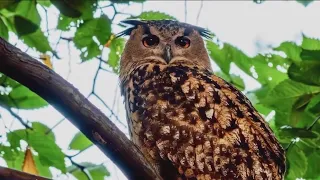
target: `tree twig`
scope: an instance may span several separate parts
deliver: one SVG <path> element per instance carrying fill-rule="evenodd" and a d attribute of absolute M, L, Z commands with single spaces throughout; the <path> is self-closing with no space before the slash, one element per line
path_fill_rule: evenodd
<path fill-rule="evenodd" d="M 315 124 L 319 121 L 320 117 L 319 115 L 307 129 L 308 131 L 312 129 Z"/>
<path fill-rule="evenodd" d="M 196 25 L 198 25 L 199 20 L 200 16 L 203 6 L 203 0 L 201 0 L 200 8 L 199 8 L 196 20 Z"/>
<path fill-rule="evenodd" d="M 73 86 L 52 70 L 12 45 L 2 38 L 0 38 L 0 72 L 12 78 L 36 93 L 44 99 L 59 111 L 70 121 L 90 140 L 122 170 L 128 179 L 151 179 L 162 179 L 159 174 L 148 162 L 137 147 L 113 124 L 111 120 L 107 117 L 87 99 Z"/>
<path fill-rule="evenodd" d="M 52 130 L 62 123 L 65 119 L 66 118 L 63 118 L 60 120 L 53 126 L 44 134 L 48 135 L 51 131 L 52 133 Z"/>
<path fill-rule="evenodd" d="M 94 146 L 93 145 L 92 143 L 91 145 L 90 145 L 76 153 L 77 154 L 71 155 L 68 156 L 72 158 L 76 156 L 77 156 L 86 150 Z"/>
<path fill-rule="evenodd" d="M 184 20 L 186 24 L 187 20 L 187 0 L 185 0 L 184 3 L 184 11 L 185 15 L 184 13 L 185 17 L 185 20 Z"/>
<path fill-rule="evenodd" d="M 312 130 L 313 126 L 320 120 L 320 116 L 316 117 L 315 119 L 309 127 L 305 129 L 308 131 Z M 287 147 L 286 146 L 285 151 L 288 151 L 291 146 L 296 142 L 295 140 L 291 140 L 291 141 Z"/>
<path fill-rule="evenodd" d="M 117 122 L 118 122 L 123 126 L 126 128 L 127 128 L 126 124 L 123 123 L 113 111 L 103 100 L 103 99 L 94 92 L 91 94 L 96 97 L 110 112 L 112 117 L 113 116 L 116 118 Z"/>
<path fill-rule="evenodd" d="M 96 72 L 94 76 L 92 87 L 91 93 L 86 97 L 88 98 L 92 95 L 96 97 L 110 112 L 112 117 L 113 116 L 114 116 L 117 122 L 118 122 L 126 128 L 127 128 L 126 124 L 123 123 L 113 111 L 113 109 L 108 106 L 103 100 L 95 91 L 95 89 L 97 81 L 98 75 L 100 70 L 104 70 L 102 66 L 102 62 L 104 62 L 102 58 L 98 58 L 99 60 L 99 64 Z"/>
<path fill-rule="evenodd" d="M 13 111 L 10 107 L 5 104 L 1 103 L 0 106 L 1 106 L 5 109 L 16 119 L 26 128 L 28 129 L 32 129 L 32 127 L 30 126 L 25 122 L 24 121 L 18 114 Z"/>
<path fill-rule="evenodd" d="M 91 175 L 86 171 L 86 167 L 80 164 L 75 162 L 72 158 L 71 156 L 66 156 L 71 162 L 71 163 L 79 169 L 81 170 L 79 171 L 82 171 L 85 175 L 87 179 L 88 180 L 92 180 Z M 69 172 L 70 173 L 71 173 L 77 169 L 75 169 Z"/>

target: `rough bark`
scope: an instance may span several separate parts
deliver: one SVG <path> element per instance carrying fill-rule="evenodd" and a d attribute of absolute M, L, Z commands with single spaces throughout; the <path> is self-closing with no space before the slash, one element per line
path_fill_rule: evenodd
<path fill-rule="evenodd" d="M 50 180 L 50 179 L 43 177 L 34 175 L 20 171 L 3 167 L 0 166 L 0 179 L 3 180 Z"/>
<path fill-rule="evenodd" d="M 17 81 L 36 93 L 44 99 L 64 115 L 69 120 L 108 157 L 120 168 L 129 179 L 161 179 L 157 172 L 153 169 L 143 156 L 139 150 L 103 113 L 90 102 L 73 86 L 53 71 L 17 48 L 0 38 L 0 72 Z"/>

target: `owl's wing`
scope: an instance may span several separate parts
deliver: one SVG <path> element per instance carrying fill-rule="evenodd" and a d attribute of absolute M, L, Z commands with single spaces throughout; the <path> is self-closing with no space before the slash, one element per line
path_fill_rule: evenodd
<path fill-rule="evenodd" d="M 163 66 L 154 64 L 139 68 L 133 75 L 129 84 L 128 111 L 131 122 L 141 122 L 133 125 L 132 129 L 138 129 L 136 136 L 142 148 L 148 149 L 154 159 L 160 158 L 170 161 L 177 169 L 181 177 L 203 179 L 282 179 L 285 171 L 285 162 L 284 151 L 278 143 L 271 129 L 262 117 L 254 108 L 249 101 L 242 93 L 227 82 L 209 72 L 194 67 L 180 66 Z"/>
<path fill-rule="evenodd" d="M 179 67 L 175 67 L 170 75 L 171 79 L 173 78 L 176 84 L 181 84 L 179 88 L 182 96 L 186 97 L 186 101 L 179 105 L 184 108 L 185 116 L 178 127 L 187 122 L 192 138 L 191 146 L 187 146 L 184 150 L 185 158 L 187 162 L 185 167 L 181 162 L 176 164 L 186 173 L 202 174 L 201 178 L 208 174 L 213 175 L 219 173 L 224 176 L 215 178 L 227 177 L 232 178 L 237 177 L 243 179 L 281 179 L 285 169 L 285 162 L 284 151 L 277 141 L 272 131 L 265 120 L 255 109 L 247 98 L 238 90 L 230 84 L 222 79 L 208 72 L 191 68 Z M 211 171 L 217 173 L 208 173 Z"/>

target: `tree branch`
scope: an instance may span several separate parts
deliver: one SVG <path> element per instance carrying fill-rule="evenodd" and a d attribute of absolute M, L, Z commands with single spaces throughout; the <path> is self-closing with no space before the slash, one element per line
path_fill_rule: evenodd
<path fill-rule="evenodd" d="M 7 42 L 4 39 L 0 38 L 0 72 L 14 79 L 39 95 L 59 111 L 79 129 L 89 139 L 122 170 L 129 179 L 161 179 L 158 172 L 154 170 L 144 157 L 140 151 L 106 116 L 82 95 L 78 90 L 56 73 L 44 65 Z"/>
<path fill-rule="evenodd" d="M 3 167 L 0 166 L 0 179 L 3 180 L 50 180 L 50 179 L 43 177 L 34 175 L 20 171 Z"/>
<path fill-rule="evenodd" d="M 29 126 L 28 123 L 24 122 L 24 120 L 16 113 L 11 109 L 12 108 L 3 103 L 0 103 L 1 107 L 3 107 L 5 109 L 15 118 L 26 128 L 28 129 L 32 129 L 33 128 Z"/>

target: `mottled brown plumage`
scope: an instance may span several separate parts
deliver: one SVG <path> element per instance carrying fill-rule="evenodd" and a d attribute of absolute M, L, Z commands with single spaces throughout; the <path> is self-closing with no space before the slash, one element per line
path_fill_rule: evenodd
<path fill-rule="evenodd" d="M 243 94 L 230 84 L 212 73 L 208 56 L 201 36 L 208 36 L 208 32 L 201 28 L 173 21 L 129 21 L 134 27 L 124 32 L 124 34 L 131 34 L 121 59 L 120 75 L 122 92 L 124 96 L 130 132 L 133 141 L 141 150 L 145 156 L 161 173 L 164 179 L 196 179 L 200 180 L 221 179 L 283 179 L 285 168 L 285 159 L 284 152 L 268 125 Z M 157 36 L 160 41 L 154 45 L 148 47 L 143 41 L 145 36 L 151 34 Z M 175 40 L 180 37 L 185 37 L 190 40 L 190 46 L 187 47 Z M 166 50 L 170 48 L 170 56 Z"/>

